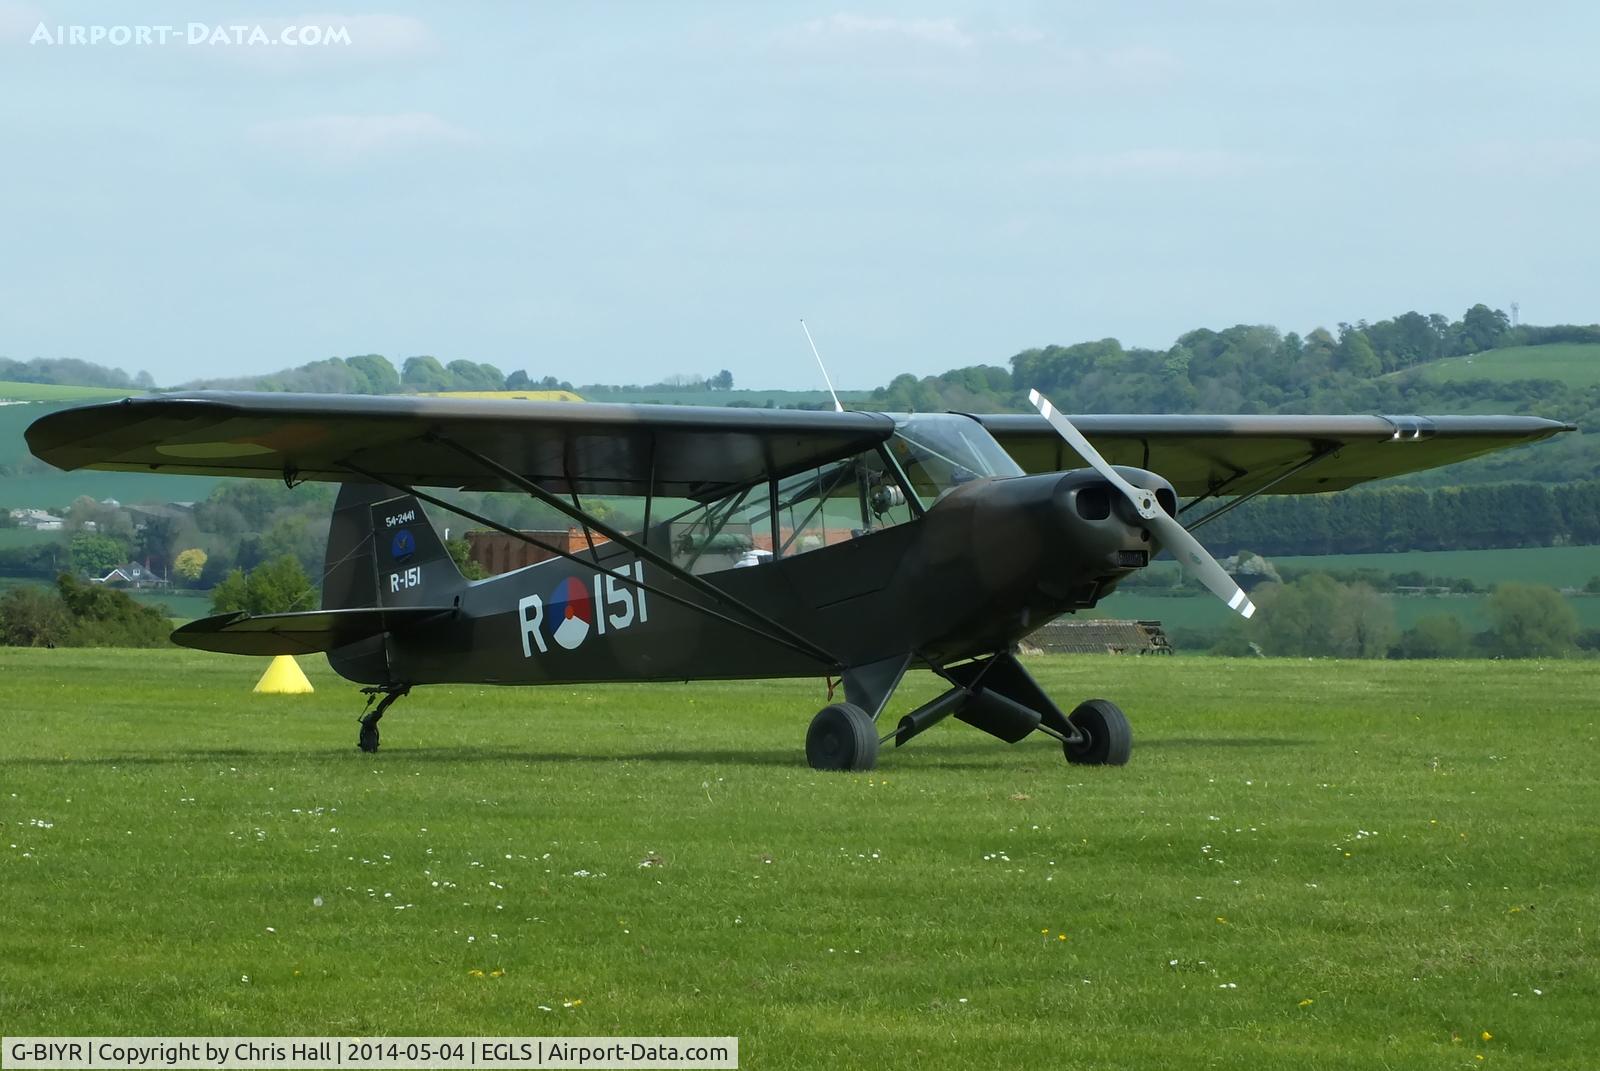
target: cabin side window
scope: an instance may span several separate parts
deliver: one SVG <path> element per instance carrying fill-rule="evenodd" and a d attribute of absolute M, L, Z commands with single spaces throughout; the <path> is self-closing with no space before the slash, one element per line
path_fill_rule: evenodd
<path fill-rule="evenodd" d="M 899 479 L 879 452 L 873 451 L 759 484 L 724 498 L 690 508 L 665 522 L 665 538 L 675 564 L 695 574 L 758 566 L 850 540 L 912 519 L 913 513 Z"/>

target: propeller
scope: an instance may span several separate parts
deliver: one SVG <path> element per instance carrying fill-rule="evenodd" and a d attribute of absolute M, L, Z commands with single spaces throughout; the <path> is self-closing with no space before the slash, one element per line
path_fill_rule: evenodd
<path fill-rule="evenodd" d="M 1128 498 L 1142 520 L 1148 523 L 1162 547 L 1171 550 L 1179 563 L 1231 609 L 1249 619 L 1255 611 L 1255 606 L 1243 590 L 1187 529 L 1161 507 L 1153 491 L 1134 486 L 1112 467 L 1067 418 L 1036 390 L 1029 390 L 1029 400 L 1078 454 Z"/>

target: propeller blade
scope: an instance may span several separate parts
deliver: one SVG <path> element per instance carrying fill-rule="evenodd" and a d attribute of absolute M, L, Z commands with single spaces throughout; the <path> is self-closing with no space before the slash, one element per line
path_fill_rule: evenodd
<path fill-rule="evenodd" d="M 1063 438 L 1084 460 L 1124 494 L 1133 505 L 1141 518 L 1149 524 L 1162 547 L 1171 550 L 1180 565 L 1233 610 L 1250 619 L 1255 611 L 1255 605 L 1233 579 L 1184 526 L 1161 507 L 1152 491 L 1134 486 L 1112 467 L 1072 423 L 1036 390 L 1029 390 L 1029 400 Z"/>

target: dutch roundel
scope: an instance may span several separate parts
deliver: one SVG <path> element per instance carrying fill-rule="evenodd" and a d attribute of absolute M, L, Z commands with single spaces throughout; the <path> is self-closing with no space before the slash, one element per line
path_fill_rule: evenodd
<path fill-rule="evenodd" d="M 547 620 L 554 623 L 550 633 L 555 642 L 568 651 L 577 648 L 589 634 L 594 620 L 594 613 L 590 594 L 586 586 L 574 577 L 568 577 L 557 586 L 550 598 Z"/>

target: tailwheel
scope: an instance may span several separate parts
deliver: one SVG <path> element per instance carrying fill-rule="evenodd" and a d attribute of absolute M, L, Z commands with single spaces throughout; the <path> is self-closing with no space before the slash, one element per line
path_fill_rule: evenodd
<path fill-rule="evenodd" d="M 379 749 L 380 735 L 378 724 L 387 710 L 395 701 L 408 693 L 410 686 L 406 684 L 398 685 L 377 686 L 361 689 L 368 697 L 367 701 L 368 709 L 360 719 L 360 728 L 358 746 L 363 753 L 374 753 Z M 376 699 L 376 706 L 372 705 Z"/>
<path fill-rule="evenodd" d="M 1125 714 L 1116 704 L 1104 699 L 1090 699 L 1081 704 L 1066 718 L 1075 735 L 1063 741 L 1063 747 L 1066 759 L 1071 763 L 1095 765 L 1125 765 L 1131 755 L 1132 739 L 1131 726 Z"/>
<path fill-rule="evenodd" d="M 879 741 L 875 722 L 863 709 L 850 703 L 835 703 L 823 708 L 814 718 L 806 736 L 806 752 L 809 765 L 815 770 L 850 771 L 870 770 L 875 766 Z"/>

